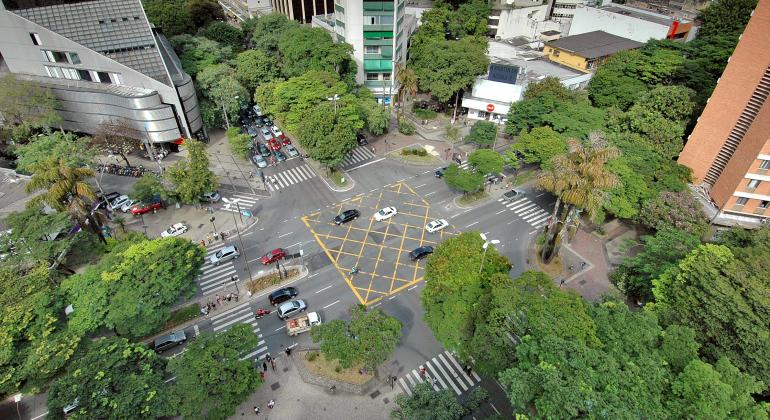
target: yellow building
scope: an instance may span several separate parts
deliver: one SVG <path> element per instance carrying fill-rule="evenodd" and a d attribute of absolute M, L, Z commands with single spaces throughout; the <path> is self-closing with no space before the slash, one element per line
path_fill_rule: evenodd
<path fill-rule="evenodd" d="M 564 37 L 556 40 L 550 41 L 545 44 L 544 51 L 549 60 L 586 73 L 594 71 L 598 66 L 614 54 L 620 51 L 635 49 L 645 44 L 601 31 L 594 31 L 578 35 Z"/>

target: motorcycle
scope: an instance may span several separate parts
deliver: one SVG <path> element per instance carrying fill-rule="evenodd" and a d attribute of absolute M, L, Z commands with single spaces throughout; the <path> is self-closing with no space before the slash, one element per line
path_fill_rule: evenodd
<path fill-rule="evenodd" d="M 261 308 L 257 310 L 255 314 L 255 319 L 259 319 L 271 313 L 271 310 L 265 309 L 261 309 Z"/>

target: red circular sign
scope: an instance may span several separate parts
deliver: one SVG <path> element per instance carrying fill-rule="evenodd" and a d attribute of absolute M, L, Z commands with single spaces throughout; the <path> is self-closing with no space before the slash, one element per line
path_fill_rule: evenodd
<path fill-rule="evenodd" d="M 495 107 L 493 104 L 488 104 L 486 107 L 487 112 L 491 112 L 494 111 Z"/>

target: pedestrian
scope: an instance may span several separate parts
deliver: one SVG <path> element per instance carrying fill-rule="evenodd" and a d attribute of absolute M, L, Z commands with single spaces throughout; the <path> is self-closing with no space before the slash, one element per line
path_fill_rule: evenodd
<path fill-rule="evenodd" d="M 270 360 L 271 366 L 271 368 L 274 372 L 275 370 L 275 360 L 271 358 Z"/>
<path fill-rule="evenodd" d="M 394 388 L 395 383 L 396 379 L 396 376 L 391 376 L 390 378 L 390 382 L 391 390 L 395 389 Z"/>
<path fill-rule="evenodd" d="M 571 273 L 574 269 L 574 264 L 570 264 L 569 269 L 569 270 Z"/>
<path fill-rule="evenodd" d="M 230 302 L 232 301 L 232 293 L 229 293 L 227 296 L 227 301 Z"/>
<path fill-rule="evenodd" d="M 274 407 L 275 403 L 276 402 L 272 399 L 268 402 L 267 406 L 271 409 Z"/>
<path fill-rule="evenodd" d="M 582 261 L 581 264 L 581 272 L 584 269 L 587 264 L 585 261 Z"/>
<path fill-rule="evenodd" d="M 201 240 L 200 243 L 200 245 L 205 247 L 206 244 L 204 240 Z"/>
<path fill-rule="evenodd" d="M 255 415 L 258 415 L 260 411 L 260 407 L 258 406 L 254 406 L 254 409 Z"/>
<path fill-rule="evenodd" d="M 207 240 L 208 244 L 211 244 L 212 242 L 212 237 L 210 233 L 208 236 L 207 234 Z"/>
<path fill-rule="evenodd" d="M 420 377 L 425 377 L 426 371 L 425 367 L 421 366 L 420 365 L 419 371 Z"/>
<path fill-rule="evenodd" d="M 285 350 L 286 355 L 289 356 L 291 355 L 291 348 L 289 347 L 288 346 Z"/>
<path fill-rule="evenodd" d="M 561 279 L 560 282 L 560 287 L 565 284 L 565 279 Z"/>
<path fill-rule="evenodd" d="M 217 293 L 216 296 L 216 300 L 217 304 L 220 304 L 221 306 L 221 300 L 222 300 L 220 296 Z"/>
<path fill-rule="evenodd" d="M 371 150 L 373 154 L 376 154 L 375 147 L 372 147 Z"/>
<path fill-rule="evenodd" d="M 433 378 L 432 381 L 432 383 L 434 387 L 438 387 L 438 385 L 439 383 L 437 378 Z"/>
<path fill-rule="evenodd" d="M 466 365 L 465 367 L 465 371 L 468 376 L 470 376 L 472 372 L 472 369 L 470 365 Z"/>
<path fill-rule="evenodd" d="M 272 359 L 272 358 L 270 354 L 271 353 L 266 353 L 266 359 L 269 363 Z"/>
<path fill-rule="evenodd" d="M 260 380 L 263 382 L 264 382 L 265 372 L 259 372 L 260 376 Z"/>
<path fill-rule="evenodd" d="M 234 293 L 234 297 L 237 304 L 238 301 L 238 297 L 240 296 L 236 293 L 235 295 Z"/>
<path fill-rule="evenodd" d="M 263 366 L 263 371 L 265 371 L 266 373 L 267 369 L 267 363 L 263 361 L 262 368 Z"/>

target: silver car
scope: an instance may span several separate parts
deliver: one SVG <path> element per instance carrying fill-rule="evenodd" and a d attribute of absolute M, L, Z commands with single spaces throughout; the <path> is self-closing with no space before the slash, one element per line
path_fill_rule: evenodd
<path fill-rule="evenodd" d="M 252 160 L 255 165 L 259 168 L 264 168 L 268 166 L 268 164 L 266 160 L 259 154 L 256 154 L 252 156 Z"/>
<path fill-rule="evenodd" d="M 289 145 L 284 146 L 284 149 L 287 155 L 291 158 L 299 156 L 299 152 L 298 151 L 294 146 L 289 144 Z"/>
<path fill-rule="evenodd" d="M 219 265 L 224 262 L 230 261 L 230 260 L 238 258 L 240 254 L 236 246 L 230 245 L 222 248 L 213 255 L 209 257 L 211 264 L 215 265 Z"/>
<path fill-rule="evenodd" d="M 278 309 L 278 317 L 283 320 L 284 320 L 296 314 L 306 310 L 307 308 L 306 302 L 303 300 L 294 300 L 281 304 Z"/>

